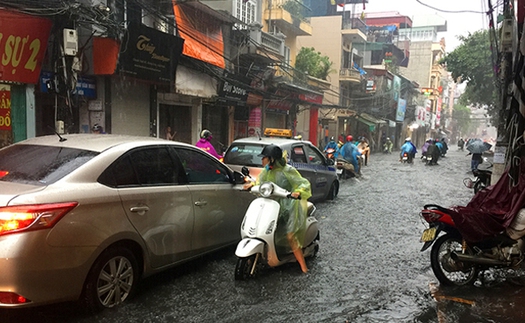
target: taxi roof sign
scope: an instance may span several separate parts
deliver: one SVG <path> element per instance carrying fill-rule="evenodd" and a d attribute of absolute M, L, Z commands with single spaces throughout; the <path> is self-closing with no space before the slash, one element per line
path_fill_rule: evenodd
<path fill-rule="evenodd" d="M 277 137 L 288 138 L 292 138 L 292 130 L 290 129 L 284 129 L 270 128 L 266 128 L 264 132 L 264 135 L 268 137 Z"/>

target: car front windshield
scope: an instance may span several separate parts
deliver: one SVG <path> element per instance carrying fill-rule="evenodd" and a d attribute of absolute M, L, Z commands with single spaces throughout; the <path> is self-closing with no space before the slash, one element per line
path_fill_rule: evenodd
<path fill-rule="evenodd" d="M 84 164 L 99 153 L 87 150 L 49 146 L 31 145 L 13 145 L 0 150 L 0 181 L 12 182 L 39 185 L 47 185 L 52 184 L 79 167 Z"/>
<path fill-rule="evenodd" d="M 226 153 L 224 157 L 224 163 L 228 164 L 245 166 L 254 167 L 262 167 L 262 159 L 258 156 L 262 151 L 264 145 L 255 144 L 233 143 Z"/>

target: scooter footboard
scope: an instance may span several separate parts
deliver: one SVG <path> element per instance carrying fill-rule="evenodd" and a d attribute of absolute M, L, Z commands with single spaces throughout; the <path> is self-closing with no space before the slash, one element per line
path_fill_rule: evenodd
<path fill-rule="evenodd" d="M 246 257 L 257 254 L 258 253 L 264 254 L 264 247 L 265 243 L 263 241 L 256 239 L 248 238 L 246 238 L 241 240 L 238 244 L 236 249 L 235 254 L 238 257 Z"/>

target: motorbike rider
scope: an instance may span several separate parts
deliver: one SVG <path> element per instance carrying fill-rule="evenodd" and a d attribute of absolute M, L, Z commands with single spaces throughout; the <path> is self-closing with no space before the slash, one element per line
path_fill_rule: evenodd
<path fill-rule="evenodd" d="M 384 153 L 389 153 L 389 155 L 392 151 L 393 145 L 393 143 L 389 137 L 386 137 L 386 140 L 383 146 L 383 149 Z"/>
<path fill-rule="evenodd" d="M 211 131 L 205 129 L 201 131 L 200 136 L 200 140 L 194 145 L 197 147 L 209 153 L 218 159 L 220 159 L 224 156 L 219 155 L 212 144 L 210 142 L 213 137 Z"/>
<path fill-rule="evenodd" d="M 291 192 L 291 196 L 298 199 L 289 199 L 285 198 L 278 200 L 282 211 L 279 215 L 278 231 L 285 230 L 287 243 L 293 252 L 295 257 L 300 265 L 303 273 L 307 273 L 308 269 L 304 257 L 302 249 L 307 225 L 306 221 L 307 217 L 307 199 L 312 196 L 310 182 L 305 178 L 292 166 L 288 164 L 283 156 L 283 151 L 279 146 L 273 145 L 268 145 L 263 148 L 261 153 L 263 168 L 255 183 L 249 183 L 244 186 L 244 189 L 248 189 L 255 185 L 270 181 Z M 279 245 L 282 239 L 277 238 L 276 244 Z"/>
<path fill-rule="evenodd" d="M 406 137 L 405 141 L 401 148 L 400 157 L 400 161 L 402 161 L 402 156 L 403 158 L 404 153 L 406 153 L 410 156 L 410 160 L 413 160 L 417 152 L 417 150 L 415 146 L 412 142 L 410 137 Z"/>
<path fill-rule="evenodd" d="M 337 143 L 336 144 L 335 139 L 332 135 L 332 137 L 330 137 L 330 141 L 328 143 L 325 147 L 324 149 L 324 153 L 328 152 L 326 151 L 331 148 L 335 150 L 334 154 L 334 158 L 337 158 L 339 151 L 339 147 Z"/>
<path fill-rule="evenodd" d="M 368 143 L 365 137 L 364 136 L 360 138 L 360 141 L 358 145 L 357 146 L 358 149 L 361 154 L 364 155 L 364 165 L 366 166 L 369 160 L 370 152 L 370 148 Z"/>
<path fill-rule="evenodd" d="M 354 166 L 354 172 L 357 174 L 361 173 L 360 172 L 358 160 L 357 158 L 361 155 L 353 141 L 353 136 L 349 134 L 346 138 L 346 143 L 341 147 L 340 152 L 343 158 L 349 162 Z"/>
<path fill-rule="evenodd" d="M 461 137 L 458 141 L 457 146 L 458 144 L 458 150 L 459 150 L 463 151 L 464 149 L 465 142 Z"/>
<path fill-rule="evenodd" d="M 432 157 L 432 159 L 429 165 L 438 165 L 438 163 L 437 163 L 440 156 L 440 152 L 438 147 L 436 145 L 437 140 L 431 140 L 430 144 L 427 150 L 427 155 L 433 156 Z"/>
<path fill-rule="evenodd" d="M 423 160 L 424 156 L 425 158 L 428 150 L 428 147 L 431 145 L 432 139 L 427 139 L 423 146 L 422 147 L 421 149 L 422 155 L 421 157 Z"/>

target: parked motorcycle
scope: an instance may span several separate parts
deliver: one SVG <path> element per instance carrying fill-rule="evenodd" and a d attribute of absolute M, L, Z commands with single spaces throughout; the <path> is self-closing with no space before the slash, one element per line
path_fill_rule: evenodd
<path fill-rule="evenodd" d="M 486 270 L 490 268 L 515 268 L 524 261 L 525 244 L 521 235 L 516 235 L 512 238 L 505 232 L 486 240 L 476 243 L 468 243 L 463 238 L 461 233 L 457 228 L 450 214 L 451 210 L 437 205 L 430 204 L 425 206 L 419 215 L 429 224 L 429 228 L 424 230 L 420 241 L 424 243 L 421 252 L 432 246 L 430 258 L 432 270 L 441 284 L 461 286 L 473 283 L 476 279 L 480 271 Z M 519 231 L 506 231 L 515 234 Z M 521 224 L 520 228 L 525 226 Z"/>
<path fill-rule="evenodd" d="M 485 163 L 487 163 L 490 165 L 485 169 L 476 169 L 473 171 L 474 179 L 470 178 L 466 178 L 462 181 L 467 188 L 473 188 L 475 193 L 491 185 L 492 169 L 493 165 L 485 156 L 483 159 Z"/>
<path fill-rule="evenodd" d="M 238 243 L 235 253 L 238 258 L 235 270 L 235 280 L 244 280 L 256 276 L 258 270 L 262 267 L 276 267 L 286 263 L 296 262 L 296 259 L 291 250 L 283 250 L 286 248 L 279 248 L 275 243 L 277 234 L 279 234 L 278 223 L 280 209 L 280 205 L 277 199 L 286 198 L 292 198 L 291 193 L 272 182 L 266 182 L 259 185 L 253 186 L 250 192 L 258 197 L 252 201 L 247 210 L 241 225 L 241 236 L 242 240 Z M 308 202 L 308 208 L 307 225 L 304 241 L 302 241 L 304 258 L 316 255 L 319 249 L 319 226 L 317 220 L 313 215 L 316 209 L 313 203 Z"/>

